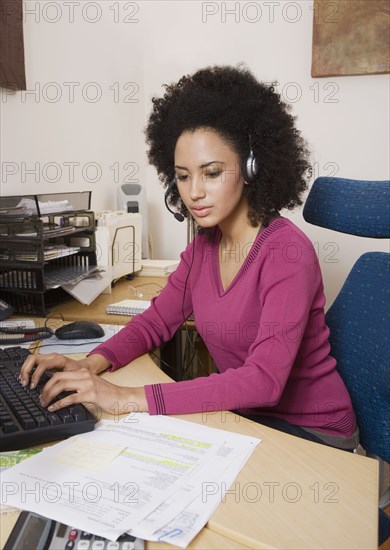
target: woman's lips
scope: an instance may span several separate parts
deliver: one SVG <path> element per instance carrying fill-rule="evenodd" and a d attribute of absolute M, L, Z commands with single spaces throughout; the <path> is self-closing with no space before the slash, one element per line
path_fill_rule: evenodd
<path fill-rule="evenodd" d="M 212 208 L 211 206 L 207 206 L 203 207 L 195 207 L 191 208 L 191 210 L 194 214 L 195 216 L 199 217 L 203 217 L 207 216 L 210 212 Z"/>

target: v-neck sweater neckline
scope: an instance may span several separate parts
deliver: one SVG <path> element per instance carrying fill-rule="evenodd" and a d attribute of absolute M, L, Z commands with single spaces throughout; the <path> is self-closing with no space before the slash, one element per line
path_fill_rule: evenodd
<path fill-rule="evenodd" d="M 221 230 L 217 229 L 213 245 L 211 257 L 211 268 L 213 280 L 218 293 L 221 298 L 228 294 L 239 282 L 248 270 L 259 253 L 261 247 L 268 237 L 274 233 L 275 231 L 284 227 L 288 224 L 288 220 L 282 217 L 278 217 L 270 222 L 268 226 L 260 230 L 255 239 L 248 254 L 239 270 L 225 290 L 223 287 L 222 279 L 221 275 L 219 257 L 219 244 L 221 236 Z"/>

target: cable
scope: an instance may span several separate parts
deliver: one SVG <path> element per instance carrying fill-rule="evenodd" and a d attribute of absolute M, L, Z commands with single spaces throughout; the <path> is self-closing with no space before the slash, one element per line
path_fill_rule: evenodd
<path fill-rule="evenodd" d="M 0 335 L 15 335 L 15 337 L 0 337 L 0 345 L 16 345 L 28 343 L 47 338 L 51 337 L 54 333 L 54 331 L 47 327 L 24 328 L 16 327 L 0 327 Z"/>
<path fill-rule="evenodd" d="M 42 344 L 39 348 L 44 347 L 63 346 L 71 346 L 75 347 L 80 346 L 84 346 L 90 343 L 95 343 L 93 342 L 94 338 L 89 340 L 83 340 L 83 341 L 79 343 L 75 343 L 75 341 L 70 341 L 72 342 L 67 343 L 64 341 L 52 343 Z M 96 345 L 101 343 L 100 339 L 96 339 Z"/>
<path fill-rule="evenodd" d="M 159 363 L 161 363 L 165 365 L 165 366 L 169 368 L 169 370 L 173 370 L 173 369 L 172 365 L 168 363 L 162 359 L 161 358 L 158 354 L 152 351 L 147 352 L 151 355 L 152 355 L 158 359 Z"/>
<path fill-rule="evenodd" d="M 189 344 L 192 349 L 193 349 L 193 353 L 188 364 L 188 365 L 183 364 L 181 380 L 183 380 L 184 376 L 187 372 L 196 354 L 196 350 L 194 345 L 190 337 L 189 332 L 187 321 L 184 310 L 185 297 L 189 276 L 191 272 L 194 260 L 195 250 L 196 236 L 193 241 L 192 255 L 190 264 L 184 285 L 184 289 L 183 293 L 181 311 L 182 309 L 183 323 L 185 328 L 186 340 Z M 202 368 L 207 372 L 200 358 L 198 353 L 198 360 Z"/>

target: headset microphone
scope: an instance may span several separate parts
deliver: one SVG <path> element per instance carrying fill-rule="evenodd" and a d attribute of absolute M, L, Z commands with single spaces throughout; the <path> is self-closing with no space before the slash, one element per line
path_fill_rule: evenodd
<path fill-rule="evenodd" d="M 164 199 L 165 205 L 168 211 L 174 216 L 177 221 L 182 222 L 183 222 L 185 218 L 181 213 L 173 211 L 168 204 L 168 197 L 173 187 L 176 183 L 175 179 L 173 179 L 170 183 L 166 192 L 164 196 Z"/>

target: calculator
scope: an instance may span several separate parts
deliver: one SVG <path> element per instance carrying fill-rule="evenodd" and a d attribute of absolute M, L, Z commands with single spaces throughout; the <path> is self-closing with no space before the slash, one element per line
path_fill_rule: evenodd
<path fill-rule="evenodd" d="M 125 533 L 119 537 L 117 541 L 113 542 L 101 537 L 63 524 L 46 518 L 32 512 L 23 511 L 20 515 L 4 547 L 4 550 L 118 550 L 144 550 L 144 541 L 129 534 Z"/>

